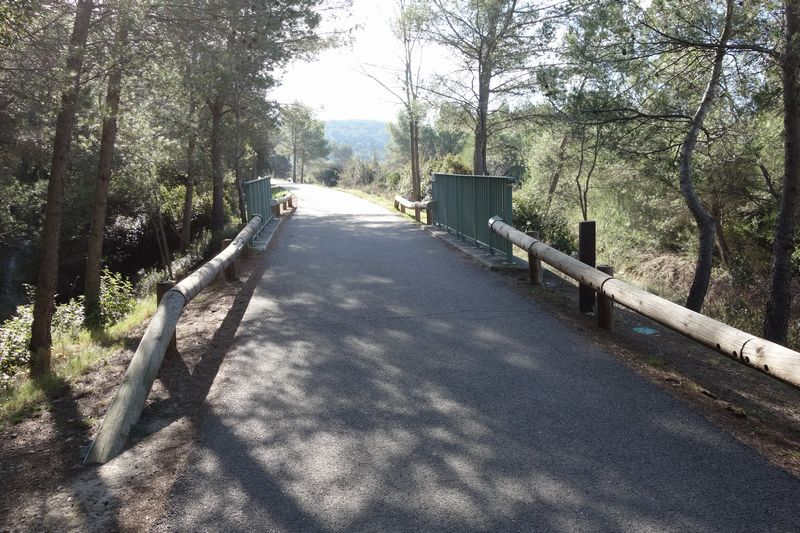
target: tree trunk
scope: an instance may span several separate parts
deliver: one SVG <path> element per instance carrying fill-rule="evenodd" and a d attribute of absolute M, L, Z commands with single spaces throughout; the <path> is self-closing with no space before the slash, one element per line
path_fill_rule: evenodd
<path fill-rule="evenodd" d="M 186 185 L 182 219 L 181 247 L 181 251 L 185 252 L 191 241 L 191 224 L 193 213 L 193 191 L 195 179 L 194 172 L 194 157 L 196 137 L 193 131 L 189 136 L 187 151 L 187 168 Z"/>
<path fill-rule="evenodd" d="M 291 127 L 292 143 L 292 181 L 296 183 L 297 181 L 297 146 L 298 142 L 297 135 L 297 127 L 294 123 Z"/>
<path fill-rule="evenodd" d="M 127 23 L 125 19 L 126 14 L 120 9 L 118 15 L 118 26 L 114 44 L 113 63 L 109 76 L 105 104 L 105 114 L 102 127 L 98 174 L 95 186 L 94 208 L 88 240 L 87 261 L 85 276 L 85 315 L 87 323 L 93 327 L 101 326 L 100 291 L 100 272 L 109 183 L 112 175 L 113 154 L 116 140 L 121 88 L 123 53 L 124 44 L 127 40 Z"/>
<path fill-rule="evenodd" d="M 217 96 L 213 102 L 208 102 L 212 118 L 211 136 L 210 143 L 211 147 L 212 179 L 213 186 L 212 197 L 212 209 L 211 226 L 215 248 L 221 243 L 225 222 L 224 199 L 224 179 L 222 159 L 221 134 L 223 111 L 223 104 L 221 96 Z"/>
<path fill-rule="evenodd" d="M 237 166 L 235 176 L 237 186 L 238 204 L 239 212 L 242 225 L 246 225 L 247 221 L 247 215 L 245 199 L 245 194 L 244 190 L 243 181 L 238 164 Z"/>
<path fill-rule="evenodd" d="M 234 154 L 235 160 L 234 169 L 237 192 L 239 213 L 242 226 L 247 225 L 247 216 L 245 200 L 245 195 L 241 170 L 242 147 L 241 134 L 241 109 L 238 85 L 235 89 L 234 102 L 235 124 L 235 149 Z"/>
<path fill-rule="evenodd" d="M 72 132 L 80 87 L 80 76 L 93 4 L 91 0 L 78 0 L 75 20 L 71 36 L 66 68 L 67 84 L 62 92 L 61 105 L 56 124 L 51 169 L 48 187 L 47 203 L 40 247 L 41 253 L 36 293 L 33 314 L 30 367 L 31 376 L 36 378 L 49 374 L 51 354 L 51 324 L 55 303 L 55 295 L 57 284 L 60 238 L 62 218 L 65 174 L 68 166 Z"/>
<path fill-rule="evenodd" d="M 254 165 L 254 174 L 253 179 L 259 178 L 265 175 L 266 171 L 266 150 L 257 150 Z"/>
<path fill-rule="evenodd" d="M 411 115 L 410 120 L 411 161 L 412 185 L 412 200 L 417 201 L 421 200 L 421 176 L 419 150 L 419 129 L 417 115 Z"/>
<path fill-rule="evenodd" d="M 484 50 L 481 54 L 479 69 L 479 84 L 478 105 L 475 129 L 475 142 L 473 160 L 473 175 L 487 175 L 486 161 L 488 138 L 488 109 L 490 94 L 490 86 L 492 74 L 492 68 L 489 62 L 489 52 Z"/>
<path fill-rule="evenodd" d="M 553 198 L 558 185 L 563 168 L 566 152 L 567 143 L 569 138 L 569 133 L 566 133 L 563 137 L 559 147 L 558 158 L 555 169 L 551 177 L 548 192 L 543 218 L 546 221 Z"/>
<path fill-rule="evenodd" d="M 680 187 L 688 207 L 696 222 L 699 234 L 698 254 L 693 282 L 686 301 L 686 307 L 700 313 L 710 283 L 715 236 L 716 222 L 700 201 L 693 184 L 691 162 L 698 135 L 703 125 L 704 119 L 714 100 L 725 54 L 725 49 L 730 33 L 734 0 L 727 0 L 725 24 L 716 51 L 711 76 L 700 104 L 691 122 L 690 128 L 681 149 L 680 160 Z"/>
<path fill-rule="evenodd" d="M 778 217 L 776 224 L 771 277 L 771 287 L 766 309 L 763 334 L 765 338 L 774 342 L 785 344 L 787 339 L 789 321 L 791 313 L 791 288 L 792 272 L 791 259 L 795 246 L 794 240 L 795 222 L 794 217 L 797 206 L 798 182 L 800 178 L 800 80 L 797 75 L 800 64 L 800 45 L 797 41 L 800 36 L 800 6 L 796 0 L 785 0 L 785 36 L 786 48 L 782 63 L 783 98 L 784 104 L 784 143 L 785 173 Z"/>

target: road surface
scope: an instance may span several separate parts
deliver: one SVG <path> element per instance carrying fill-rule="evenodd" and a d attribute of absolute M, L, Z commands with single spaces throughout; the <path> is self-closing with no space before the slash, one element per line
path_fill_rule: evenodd
<path fill-rule="evenodd" d="M 172 489 L 167 514 L 156 524 L 156 531 L 531 531 L 800 531 L 800 482 L 758 456 L 541 309 L 536 303 L 390 211 L 343 193 L 310 186 L 296 186 L 301 208 L 283 229 L 267 258 L 268 266 L 244 316 L 234 344 L 213 384 L 187 467 Z"/>

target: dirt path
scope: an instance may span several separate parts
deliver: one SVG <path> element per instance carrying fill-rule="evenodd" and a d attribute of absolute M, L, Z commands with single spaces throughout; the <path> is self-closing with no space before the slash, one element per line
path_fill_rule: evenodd
<path fill-rule="evenodd" d="M 254 288 L 267 265 L 267 254 L 245 257 L 240 264 L 238 282 L 219 281 L 204 291 L 188 305 L 178 325 L 179 356 L 167 357 L 149 398 L 141 420 L 134 429 L 130 449 L 110 465 L 84 467 L 80 461 L 113 396 L 146 324 L 131 333 L 125 342 L 126 348 L 88 370 L 82 378 L 52 395 L 46 408 L 32 417 L 0 432 L 0 476 L 4 484 L 0 496 L 0 531 L 62 530 L 142 530 L 162 513 L 166 494 L 183 462 L 187 444 L 191 441 L 194 415 L 203 401 L 232 340 Z"/>

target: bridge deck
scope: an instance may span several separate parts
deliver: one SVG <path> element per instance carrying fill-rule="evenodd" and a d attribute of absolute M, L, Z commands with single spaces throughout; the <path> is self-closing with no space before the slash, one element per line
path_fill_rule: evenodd
<path fill-rule="evenodd" d="M 392 213 L 354 197 L 319 188 L 298 186 L 301 208 L 285 227 L 267 258 L 269 265 L 243 319 L 235 342 L 212 387 L 198 439 L 157 530 L 396 531 L 612 531 L 800 531 L 800 483 L 717 429 L 676 400 L 639 377 L 506 285 Z"/>

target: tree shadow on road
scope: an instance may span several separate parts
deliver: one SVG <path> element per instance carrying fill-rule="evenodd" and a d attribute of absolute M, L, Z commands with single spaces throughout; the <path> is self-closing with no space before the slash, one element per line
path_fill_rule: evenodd
<path fill-rule="evenodd" d="M 202 439 L 193 450 L 187 472 L 171 493 L 172 513 L 160 527 L 240 529 L 253 526 L 280 531 L 523 530 L 792 530 L 800 526 L 793 505 L 798 483 L 702 420 L 508 287 L 393 216 L 299 216 L 288 226 L 224 367 L 200 419 Z"/>

